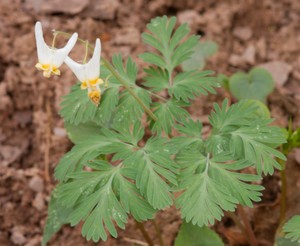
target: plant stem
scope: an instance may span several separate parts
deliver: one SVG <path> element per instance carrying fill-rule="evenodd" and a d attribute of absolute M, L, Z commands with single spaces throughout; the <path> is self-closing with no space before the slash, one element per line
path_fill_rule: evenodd
<path fill-rule="evenodd" d="M 242 220 L 246 230 L 249 241 L 249 244 L 252 246 L 258 246 L 258 244 L 254 233 L 248 218 L 242 206 L 240 205 L 238 205 L 237 209 L 240 216 Z"/>
<path fill-rule="evenodd" d="M 161 234 L 161 231 L 157 223 L 156 222 L 155 217 L 152 221 L 152 222 L 154 226 L 159 240 L 159 244 L 160 246 L 164 246 L 164 242 Z"/>
<path fill-rule="evenodd" d="M 135 221 L 136 225 L 136 226 L 141 232 L 143 236 L 149 245 L 150 246 L 154 246 L 154 244 L 151 239 L 149 235 L 145 229 L 144 225 L 142 223 Z"/>
<path fill-rule="evenodd" d="M 281 182 L 281 189 L 280 206 L 280 212 L 279 225 L 278 229 L 280 230 L 285 220 L 286 216 L 286 206 L 287 188 L 287 183 L 286 176 L 285 163 L 283 160 L 279 159 L 278 160 L 278 161 L 281 165 L 282 166 L 282 170 L 280 170 Z"/>
<path fill-rule="evenodd" d="M 285 221 L 286 213 L 286 195 L 287 191 L 286 182 L 286 174 L 285 170 L 281 170 L 280 172 L 281 176 L 282 187 L 281 188 L 281 192 L 280 209 L 280 224 Z"/>
<path fill-rule="evenodd" d="M 137 101 L 143 108 L 145 111 L 153 121 L 157 121 L 157 118 L 153 113 L 143 102 L 135 93 L 129 85 L 127 85 L 127 84 L 119 74 L 114 68 L 111 64 L 110 62 L 103 58 L 102 59 L 104 65 L 119 81 L 128 91 Z"/>

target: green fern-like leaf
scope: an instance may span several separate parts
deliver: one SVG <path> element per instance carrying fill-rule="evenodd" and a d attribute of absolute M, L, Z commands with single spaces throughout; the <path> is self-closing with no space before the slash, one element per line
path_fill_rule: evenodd
<path fill-rule="evenodd" d="M 214 87 L 218 86 L 218 84 L 214 78 L 207 76 L 213 73 L 209 71 L 200 72 L 195 70 L 187 72 L 179 73 L 173 80 L 173 70 L 179 65 L 190 58 L 190 57 L 194 52 L 194 47 L 199 43 L 198 41 L 199 37 L 194 35 L 187 38 L 189 31 L 187 24 L 180 25 L 176 30 L 174 29 L 176 21 L 175 17 L 168 19 L 166 16 L 153 19 L 147 27 L 151 34 L 145 32 L 142 36 L 145 43 L 155 48 L 159 54 L 150 52 L 145 53 L 139 56 L 145 61 L 154 65 L 144 70 L 147 73 L 145 85 L 155 92 L 161 91 L 167 89 L 170 96 L 174 95 L 176 99 L 187 102 L 200 94 L 207 95 L 207 92 L 215 93 Z M 181 41 L 185 39 L 182 43 Z"/>
<path fill-rule="evenodd" d="M 179 190 L 184 190 L 183 194 L 176 200 L 176 204 L 181 210 L 182 216 L 187 222 L 191 222 L 200 226 L 211 224 L 216 220 L 220 220 L 223 215 L 223 210 L 228 211 L 234 211 L 236 204 L 240 203 L 251 207 L 254 201 L 260 201 L 261 191 L 263 187 L 248 183 L 259 180 L 259 176 L 248 174 L 242 174 L 235 172 L 250 165 L 245 161 L 230 163 L 221 163 L 229 161 L 230 156 L 220 156 L 210 159 L 209 156 L 205 157 L 198 151 L 192 150 L 185 150 L 176 156 L 176 160 L 182 169 L 179 176 Z"/>
<path fill-rule="evenodd" d="M 262 179 L 260 176 L 251 174 L 240 173 L 234 172 L 244 169 L 252 164 L 243 160 L 228 164 L 229 163 L 222 163 L 224 157 L 220 156 L 222 157 L 217 157 L 213 158 L 210 166 L 209 173 L 213 179 L 221 185 L 226 186 L 228 190 L 230 195 L 234 197 L 238 200 L 240 204 L 245 205 L 243 206 L 253 207 L 253 202 L 257 202 L 261 201 L 261 196 L 262 196 L 261 192 L 264 188 L 259 185 L 252 184 L 249 182 L 257 182 Z"/>
<path fill-rule="evenodd" d="M 103 126 L 109 127 L 114 116 L 114 112 L 118 109 L 117 108 L 119 101 L 119 87 L 111 87 L 107 89 L 106 89 L 102 96 L 101 101 L 95 116 L 93 120 L 95 122 L 98 124 L 105 125 Z"/>
<path fill-rule="evenodd" d="M 293 217 L 284 225 L 283 230 L 286 233 L 285 238 L 290 239 L 291 239 L 292 242 L 298 242 L 300 246 L 300 215 L 297 215 Z"/>
<path fill-rule="evenodd" d="M 167 134 L 170 134 L 175 123 L 184 121 L 188 118 L 189 114 L 186 110 L 182 108 L 188 106 L 189 104 L 181 102 L 176 100 L 171 99 L 164 103 L 154 103 L 153 105 L 154 113 L 157 118 L 156 122 L 152 121 L 151 124 L 151 128 L 152 132 L 156 132 L 160 135 L 163 131 Z"/>
<path fill-rule="evenodd" d="M 127 84 L 131 85 L 135 85 L 137 74 L 137 68 L 136 63 L 134 63 L 132 59 L 129 57 L 124 67 L 123 63 L 123 59 L 121 55 L 120 54 L 118 55 L 114 55 L 112 59 L 112 62 L 116 70 L 121 77 L 125 80 Z"/>
<path fill-rule="evenodd" d="M 169 77 L 167 71 L 159 67 L 155 68 L 154 67 L 150 67 L 144 70 L 146 71 L 147 75 L 145 78 L 146 82 L 143 84 L 148 87 L 149 87 L 151 91 L 156 92 L 162 91 L 163 90 L 169 87 Z"/>
<path fill-rule="evenodd" d="M 224 186 L 215 181 L 208 173 L 210 161 L 208 158 L 203 158 L 200 164 L 203 166 L 204 164 L 204 172 L 198 172 L 197 168 L 192 175 L 185 175 L 179 184 L 178 188 L 185 191 L 177 198 L 176 203 L 178 208 L 180 208 L 182 216 L 186 221 L 186 222 L 190 222 L 195 225 L 201 226 L 211 224 L 213 224 L 215 220 L 221 220 L 223 214 L 223 210 L 228 211 L 234 211 L 238 201 L 235 197 L 231 196 L 229 190 Z M 197 167 L 195 164 L 193 167 Z"/>
<path fill-rule="evenodd" d="M 142 139 L 144 132 L 139 123 L 137 123 L 131 128 L 131 124 L 124 122 L 124 124 L 119 126 L 113 130 L 102 128 L 96 133 L 77 143 L 69 153 L 62 158 L 56 169 L 56 178 L 60 180 L 67 180 L 72 172 L 82 170 L 83 166 L 90 160 L 92 160 L 103 154 L 113 154 L 113 161 L 121 160 L 127 168 L 135 170 L 134 174 L 127 176 L 135 181 L 136 186 L 140 192 L 154 208 L 163 208 L 172 204 L 172 198 L 168 182 L 176 185 L 176 174 L 177 168 L 175 163 L 171 158 L 171 153 L 166 145 L 166 140 L 162 138 L 151 138 L 147 141 L 146 145 L 142 148 L 138 146 L 139 141 Z M 151 182 L 151 186 L 148 185 Z"/>
<path fill-rule="evenodd" d="M 245 127 L 242 127 L 231 133 L 230 146 L 230 151 L 235 155 L 245 159 L 253 163 L 256 167 L 257 172 L 260 174 L 263 172 L 265 174 L 274 174 L 274 168 L 281 169 L 281 166 L 276 159 L 272 158 L 275 157 L 286 161 L 286 157 L 283 154 L 272 147 L 272 144 L 284 143 L 285 141 L 281 130 L 277 127 L 273 127 L 265 125 L 264 122 L 259 121 L 256 125 L 254 120 L 253 125 Z"/>
<path fill-rule="evenodd" d="M 210 75 L 214 72 L 210 71 L 205 71 L 201 72 L 195 71 L 190 71 L 188 72 L 184 72 L 177 75 L 174 79 L 174 86 L 170 88 L 169 89 L 169 95 L 174 95 L 176 99 L 185 101 L 186 103 L 195 98 L 195 96 L 203 95 L 207 95 L 208 93 L 209 92 L 215 95 L 215 91 L 213 87 L 217 87 L 218 85 L 215 78 L 207 76 Z"/>
<path fill-rule="evenodd" d="M 123 124 L 124 121 L 129 121 L 127 122 L 133 123 L 137 120 L 139 120 L 144 112 L 144 107 L 150 108 L 151 99 L 150 95 L 148 91 L 136 85 L 137 71 L 137 66 L 130 57 L 124 65 L 123 60 L 121 55 L 115 55 L 112 60 L 113 60 L 113 64 L 117 72 L 126 84 L 131 90 L 130 92 L 126 87 L 120 94 L 119 102 L 114 113 L 113 125 L 117 126 L 119 124 Z M 133 93 L 139 98 L 143 105 L 131 94 Z"/>
<path fill-rule="evenodd" d="M 157 49 L 160 53 L 159 55 L 154 53 L 146 53 L 139 56 L 145 61 L 166 69 L 170 73 L 177 66 L 190 57 L 193 52 L 193 48 L 197 45 L 199 37 L 195 36 L 191 36 L 184 42 L 180 44 L 181 40 L 186 37 L 189 32 L 189 27 L 185 24 L 181 25 L 175 32 L 174 29 L 176 22 L 176 16 L 169 19 L 165 16 L 163 17 L 159 17 L 152 19 L 150 24 L 147 25 L 148 30 L 153 34 L 144 33 L 142 36 L 144 42 L 152 46 Z"/>
<path fill-rule="evenodd" d="M 96 134 L 99 133 L 102 126 L 97 125 L 96 123 L 92 122 L 83 123 L 78 125 L 75 125 L 65 122 L 64 126 L 67 132 L 69 139 L 75 144 L 82 142 L 82 141 L 90 136 L 93 136 L 96 132 Z"/>
<path fill-rule="evenodd" d="M 116 111 L 114 119 L 114 123 L 115 125 L 124 124 L 124 120 L 125 121 L 132 123 L 139 121 L 142 116 L 144 112 L 144 110 L 142 106 L 136 100 L 127 90 L 124 90 L 120 95 L 120 99 L 119 104 Z M 147 108 L 150 108 L 151 98 L 148 91 L 142 88 L 138 87 L 135 87 L 131 90 L 137 95 Z"/>
<path fill-rule="evenodd" d="M 99 156 L 103 154 L 109 154 L 113 153 L 117 150 L 124 150 L 130 146 L 131 147 L 139 141 L 135 138 L 140 138 L 144 134 L 137 122 L 137 127 L 134 127 L 134 132 L 137 136 L 132 135 L 128 124 L 122 128 L 122 134 L 119 134 L 116 130 L 110 129 L 105 128 L 95 127 L 95 124 L 89 123 L 91 124 L 79 125 L 78 127 L 73 125 L 68 128 L 72 131 L 71 135 L 75 136 L 76 145 L 66 154 L 61 159 L 58 164 L 55 170 L 55 176 L 58 180 L 62 181 L 66 181 L 68 175 L 75 171 L 81 170 L 88 161 L 93 160 Z M 85 134 L 81 134 L 80 130 L 85 128 L 89 126 L 93 126 L 87 132 L 85 129 Z M 129 142 L 131 145 L 127 144 L 123 142 Z M 75 135 L 79 132 L 79 136 Z"/>
<path fill-rule="evenodd" d="M 192 119 L 188 119 L 185 123 L 184 121 L 181 125 L 175 125 L 176 130 L 180 133 L 182 134 L 182 136 L 174 137 L 170 140 L 169 145 L 171 150 L 175 153 L 188 147 L 190 148 L 194 148 L 199 150 L 203 146 L 202 131 L 202 126 L 201 122 L 197 121 L 193 121 Z"/>
<path fill-rule="evenodd" d="M 124 160 L 124 165 L 129 168 L 136 170 L 136 174 L 131 178 L 136 181 L 136 185 L 142 194 L 154 208 L 158 209 L 162 209 L 169 206 L 173 203 L 172 198 L 170 191 L 171 190 L 166 180 L 173 184 L 177 185 L 176 177 L 177 167 L 174 161 L 170 157 L 170 153 L 168 149 L 165 145 L 165 139 L 159 138 L 150 138 L 142 149 L 133 150 L 131 154 L 127 156 Z"/>
<path fill-rule="evenodd" d="M 255 165 L 258 173 L 273 174 L 275 168 L 281 169 L 280 164 L 273 158 L 274 156 L 283 160 L 286 159 L 284 155 L 274 148 L 278 146 L 286 141 L 283 133 L 280 128 L 273 126 L 268 126 L 273 120 L 265 119 L 259 119 L 256 114 L 257 108 L 254 104 L 250 104 L 242 101 L 232 106 L 227 109 L 227 100 L 224 100 L 221 108 L 217 105 L 214 106 L 215 112 L 212 113 L 210 117 L 210 122 L 213 127 L 213 131 L 207 143 L 209 149 L 214 155 L 229 152 L 237 158 L 240 159 L 244 159 Z"/>
<path fill-rule="evenodd" d="M 87 161 L 92 160 L 96 158 L 103 153 L 102 149 L 106 146 L 111 144 L 112 140 L 107 138 L 100 133 L 102 132 L 94 132 L 93 135 L 81 141 L 76 145 L 67 153 L 62 157 L 57 166 L 55 170 L 55 178 L 61 181 L 67 180 L 67 175 L 77 170 L 77 171 L 82 169 L 84 165 Z"/>
<path fill-rule="evenodd" d="M 128 213 L 130 213 L 139 221 L 146 220 L 152 218 L 155 211 L 138 192 L 134 185 L 126 179 L 122 172 L 122 165 L 115 167 L 104 161 L 99 161 L 87 163 L 87 166 L 95 170 L 94 172 L 81 171 L 73 173 L 69 175 L 70 181 L 61 185 L 59 192 L 59 196 L 62 201 L 64 206 L 69 207 L 73 207 L 73 211 L 70 215 L 70 222 L 72 226 L 78 224 L 82 219 L 84 222 L 82 229 L 82 234 L 89 240 L 96 242 L 100 239 L 107 240 L 107 234 L 106 229 L 113 237 L 117 237 L 117 232 L 113 220 L 119 228 L 124 229 L 128 218 Z"/>
<path fill-rule="evenodd" d="M 45 228 L 44 229 L 42 242 L 42 246 L 45 246 L 54 234 L 59 231 L 62 226 L 63 225 L 68 223 L 69 221 L 69 216 L 72 211 L 72 208 L 63 207 L 58 198 L 58 191 L 59 187 L 60 186 L 56 187 L 54 191 L 52 192 L 50 201 L 48 207 L 48 216 L 46 222 Z"/>
<path fill-rule="evenodd" d="M 61 105 L 60 115 L 63 117 L 66 122 L 76 125 L 87 122 L 93 120 L 96 114 L 98 109 L 90 100 L 87 94 L 86 90 L 81 90 L 79 84 L 75 84 L 77 85 L 72 86 L 71 92 L 68 95 L 64 96 Z"/>

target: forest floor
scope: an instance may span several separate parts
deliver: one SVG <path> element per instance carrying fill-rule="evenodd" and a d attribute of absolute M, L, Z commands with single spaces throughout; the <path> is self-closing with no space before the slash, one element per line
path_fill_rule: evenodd
<path fill-rule="evenodd" d="M 276 88 L 268 99 L 268 106 L 275 120 L 274 124 L 286 127 L 291 116 L 295 127 L 300 127 L 300 0 L 247 0 L 243 1 L 233 0 L 218 1 L 214 0 L 153 0 L 72 0 L 66 1 L 54 0 L 50 1 L 34 0 L 0 0 L 0 172 L 0 245 L 22 245 L 31 246 L 40 245 L 43 229 L 47 214 L 47 205 L 54 186 L 53 171 L 58 161 L 73 145 L 68 139 L 62 120 L 58 114 L 61 97 L 67 93 L 76 80 L 73 74 L 64 66 L 60 78 L 44 79 L 34 67 L 37 60 L 34 32 L 34 23 L 38 20 L 43 23 L 45 39 L 51 42 L 51 29 L 69 32 L 78 32 L 80 37 L 94 42 L 97 37 L 101 37 L 104 57 L 109 58 L 116 53 L 122 53 L 125 58 L 130 55 L 139 65 L 145 65 L 136 55 L 146 50 L 146 46 L 141 42 L 141 35 L 151 18 L 162 15 L 177 16 L 180 23 L 188 22 L 193 33 L 200 34 L 203 40 L 212 40 L 218 43 L 219 51 L 209 61 L 206 68 L 229 75 L 237 71 L 249 71 L 252 67 L 261 65 L 268 68 L 276 82 Z M 263 184 L 266 188 L 262 201 L 246 211 L 260 245 L 272 245 L 279 218 L 280 176 L 277 174 L 263 178 Z M 288 188 L 287 217 L 300 212 L 300 149 L 289 155 L 287 164 Z M 172 245 L 181 222 L 179 211 L 172 207 L 157 214 L 157 221 L 161 228 L 166 245 Z M 248 245 L 246 236 L 242 234 L 230 218 L 226 217 L 214 226 L 227 245 Z M 199 98 L 190 109 L 194 117 L 200 119 L 206 128 L 213 101 L 221 102 L 224 97 L 224 93 L 220 88 L 217 95 Z M 66 226 L 51 240 L 50 245 L 95 245 L 82 239 L 80 226 L 73 228 Z M 124 230 L 119 230 L 119 239 L 108 238 L 107 242 L 101 242 L 96 245 L 133 245 L 133 240 L 145 241 L 131 219 Z M 148 222 L 144 225 L 156 243 L 158 242 L 152 222 Z M 70 56 L 80 59 L 83 48 L 79 45 Z M 51 178 L 49 182 L 44 176 L 44 168 L 49 162 Z M 45 98 L 51 98 L 50 105 Z"/>

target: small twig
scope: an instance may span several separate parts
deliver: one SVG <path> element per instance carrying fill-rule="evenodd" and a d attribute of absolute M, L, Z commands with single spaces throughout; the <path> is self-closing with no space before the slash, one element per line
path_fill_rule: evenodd
<path fill-rule="evenodd" d="M 138 240 L 125 237 L 122 239 L 127 242 L 132 243 L 143 246 L 148 246 L 149 244 Z"/>
<path fill-rule="evenodd" d="M 246 230 L 249 241 L 249 244 L 252 246 L 258 246 L 258 244 L 254 233 L 248 218 L 242 206 L 240 205 L 238 205 L 237 209 L 240 216 L 242 220 Z"/>
<path fill-rule="evenodd" d="M 159 244 L 160 246 L 164 246 L 164 242 L 162 237 L 161 230 L 156 222 L 155 217 L 152 221 L 152 222 L 154 226 L 159 240 Z"/>
<path fill-rule="evenodd" d="M 147 242 L 149 245 L 150 246 L 154 246 L 154 244 L 151 239 L 149 235 L 145 229 L 145 228 L 143 224 L 144 223 L 142 223 L 136 221 L 135 220 L 136 226 L 141 232 L 144 238 Z"/>

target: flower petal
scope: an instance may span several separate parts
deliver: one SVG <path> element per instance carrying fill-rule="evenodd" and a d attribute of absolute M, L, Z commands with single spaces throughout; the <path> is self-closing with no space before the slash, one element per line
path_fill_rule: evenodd
<path fill-rule="evenodd" d="M 92 58 L 90 60 L 86 65 L 87 65 L 87 72 L 89 80 L 97 78 L 100 76 L 100 65 L 101 47 L 101 43 L 99 37 L 96 41 L 96 42 Z"/>
<path fill-rule="evenodd" d="M 44 64 L 49 64 L 51 60 L 51 50 L 47 45 L 44 40 L 43 35 L 42 27 L 40 22 L 36 22 L 35 27 L 35 34 L 37 49 L 39 63 Z"/>
<path fill-rule="evenodd" d="M 83 65 L 76 62 L 69 57 L 67 56 L 64 61 L 66 64 L 72 71 L 80 82 L 86 81 L 86 65 Z"/>
<path fill-rule="evenodd" d="M 53 51 L 55 52 L 54 56 L 53 63 L 56 67 L 60 67 L 68 55 L 75 45 L 77 41 L 78 35 L 77 33 L 74 33 L 68 41 L 64 48 L 58 49 Z"/>

